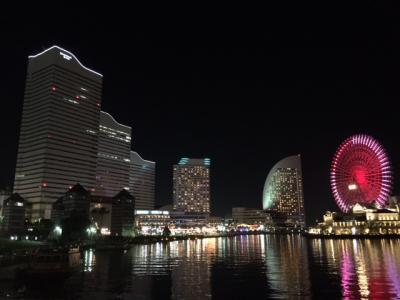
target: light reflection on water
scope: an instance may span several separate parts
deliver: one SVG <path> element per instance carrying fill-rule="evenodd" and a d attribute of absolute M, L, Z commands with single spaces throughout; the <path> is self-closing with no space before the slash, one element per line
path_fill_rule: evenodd
<path fill-rule="evenodd" d="M 82 272 L 77 273 L 64 282 L 38 289 L 28 287 L 23 293 L 23 299 L 193 299 L 256 299 L 279 298 L 284 299 L 333 298 L 356 299 L 396 299 L 400 293 L 400 240 L 308 240 L 297 235 L 250 235 L 227 238 L 214 238 L 142 245 L 134 245 L 128 252 L 97 252 L 89 249 L 82 254 L 83 262 Z M 3 290 L 11 288 L 5 283 L 0 281 L 0 288 Z M 17 285 L 12 287 L 14 291 L 21 288 Z"/>

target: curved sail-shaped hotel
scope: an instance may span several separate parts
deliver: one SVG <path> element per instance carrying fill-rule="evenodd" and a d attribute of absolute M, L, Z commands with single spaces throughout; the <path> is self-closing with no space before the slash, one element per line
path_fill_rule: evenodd
<path fill-rule="evenodd" d="M 303 194 L 302 172 L 301 167 L 301 159 L 300 155 L 293 155 L 285 158 L 276 163 L 270 171 L 265 182 L 263 194 L 263 209 L 274 213 L 274 212 L 284 216 L 287 224 L 303 226 L 305 225 L 304 205 Z"/>

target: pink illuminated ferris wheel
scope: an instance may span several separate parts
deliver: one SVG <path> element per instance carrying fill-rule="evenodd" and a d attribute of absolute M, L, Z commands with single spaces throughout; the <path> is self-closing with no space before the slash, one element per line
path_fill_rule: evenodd
<path fill-rule="evenodd" d="M 359 134 L 361 135 L 354 135 L 344 141 L 338 149 L 334 157 L 331 168 L 331 174 L 330 178 L 332 191 L 335 199 L 338 205 L 343 212 L 347 212 L 357 203 L 364 205 L 375 204 L 379 207 L 383 207 L 388 199 L 391 188 L 392 178 L 390 163 L 385 150 L 375 139 L 367 135 Z"/>

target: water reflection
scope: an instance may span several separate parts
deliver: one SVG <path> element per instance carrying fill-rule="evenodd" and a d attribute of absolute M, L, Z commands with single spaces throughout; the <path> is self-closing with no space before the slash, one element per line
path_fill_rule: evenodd
<path fill-rule="evenodd" d="M 265 238 L 265 260 L 267 267 L 266 276 L 274 294 L 283 298 L 299 299 L 303 299 L 311 296 L 308 260 L 308 250 L 305 244 L 306 240 L 296 235 L 279 235 L 275 236 L 271 235 L 267 235 Z"/>
<path fill-rule="evenodd" d="M 97 252 L 89 249 L 82 254 L 83 263 L 82 270 L 66 280 L 50 286 L 44 283 L 40 288 L 29 286 L 25 288 L 26 282 L 19 282 L 14 285 L 0 280 L 0 290 L 9 294 L 23 290 L 23 299 L 189 299 L 266 299 L 270 298 L 291 299 L 326 298 L 363 299 L 391 299 L 400 296 L 400 240 L 308 240 L 297 235 L 250 235 L 227 238 L 215 238 L 133 246 L 128 252 Z"/>
<path fill-rule="evenodd" d="M 94 255 L 94 251 L 93 249 L 89 249 L 89 250 L 84 251 L 83 258 L 83 271 L 86 272 L 90 272 L 92 271 L 96 261 L 96 256 Z"/>
<path fill-rule="evenodd" d="M 211 298 L 211 291 L 210 280 L 211 276 L 210 271 L 211 260 L 215 257 L 215 248 L 216 239 L 205 239 L 196 241 L 190 240 L 178 244 L 177 253 L 180 258 L 177 262 L 177 265 L 172 269 L 171 276 L 172 282 L 171 293 L 172 299 L 206 299 Z"/>
<path fill-rule="evenodd" d="M 342 294 L 343 299 L 394 299 L 400 296 L 400 282 L 399 278 L 400 262 L 400 241 L 396 240 L 348 240 L 322 241 L 314 240 L 312 244 L 313 255 L 321 266 L 326 264 L 329 274 L 335 274 L 339 277 Z"/>

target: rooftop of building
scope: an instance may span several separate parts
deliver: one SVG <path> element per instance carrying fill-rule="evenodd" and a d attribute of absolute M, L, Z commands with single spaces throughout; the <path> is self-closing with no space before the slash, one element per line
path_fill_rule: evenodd
<path fill-rule="evenodd" d="M 132 163 L 146 165 L 146 166 L 150 166 L 154 167 L 155 164 L 157 164 L 153 161 L 143 159 L 136 151 L 130 151 L 130 158 Z"/>
<path fill-rule="evenodd" d="M 77 183 L 68 190 L 67 193 L 76 193 L 80 194 L 85 195 L 89 193 L 80 183 Z"/>
<path fill-rule="evenodd" d="M 131 136 L 131 132 L 132 128 L 130 126 L 124 125 L 116 121 L 114 117 L 110 114 L 106 112 L 102 111 L 100 111 L 100 126 L 105 126 L 119 131 L 124 134 Z"/>
<path fill-rule="evenodd" d="M 57 51 L 57 55 L 60 55 L 63 59 L 67 61 L 71 61 L 71 59 L 81 66 L 80 67 L 89 72 L 98 76 L 103 77 L 103 75 L 93 70 L 88 68 L 82 64 L 74 54 L 67 50 L 60 47 L 56 45 L 54 45 L 37 54 L 28 56 L 29 59 L 32 59 L 37 58 L 45 54 L 49 54 Z"/>
<path fill-rule="evenodd" d="M 11 196 L 4 201 L 4 206 L 15 204 L 17 205 L 15 206 L 23 206 L 24 202 L 25 204 L 25 199 L 20 195 L 17 193 L 12 193 Z M 22 205 L 18 205 L 19 202 Z"/>
<path fill-rule="evenodd" d="M 193 165 L 210 166 L 211 162 L 210 158 L 188 158 L 184 157 L 186 158 L 181 158 L 178 163 L 178 165 Z"/>
<path fill-rule="evenodd" d="M 134 201 L 135 199 L 135 197 L 129 193 L 126 189 L 123 189 L 113 197 L 111 198 L 115 200 L 118 199 L 130 200 Z"/>

